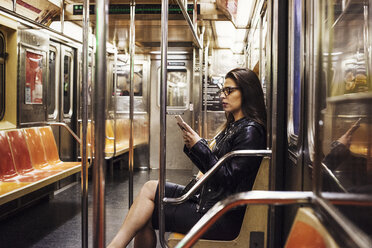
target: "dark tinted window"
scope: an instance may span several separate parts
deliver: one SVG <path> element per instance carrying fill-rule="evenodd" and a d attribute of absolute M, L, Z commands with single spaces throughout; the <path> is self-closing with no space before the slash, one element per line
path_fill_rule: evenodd
<path fill-rule="evenodd" d="M 5 47 L 5 40 L 4 36 L 0 31 L 0 118 L 1 120 L 4 116 L 5 112 L 5 56 L 6 52 Z"/>

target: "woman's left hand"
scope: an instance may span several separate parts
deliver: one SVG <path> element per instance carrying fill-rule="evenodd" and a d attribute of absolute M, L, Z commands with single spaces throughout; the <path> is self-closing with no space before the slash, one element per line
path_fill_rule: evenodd
<path fill-rule="evenodd" d="M 183 133 L 183 137 L 185 144 L 188 149 L 192 148 L 201 138 L 188 124 L 184 123 L 183 122 L 184 126 Z"/>

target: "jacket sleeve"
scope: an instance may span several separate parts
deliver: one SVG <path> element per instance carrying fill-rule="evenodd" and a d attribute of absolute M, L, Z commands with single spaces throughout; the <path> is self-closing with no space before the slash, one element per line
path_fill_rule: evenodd
<path fill-rule="evenodd" d="M 214 174 L 213 179 L 218 181 L 223 184 L 231 185 L 235 182 L 239 182 L 251 171 L 257 171 L 261 158 L 259 157 L 249 157 L 236 157 L 226 160 L 219 170 Z M 263 149 L 265 146 L 265 136 L 254 126 L 248 126 L 236 135 L 232 141 L 231 150 L 229 151 L 252 149 Z M 186 153 L 200 170 L 204 173 L 214 166 L 219 159 L 214 155 L 205 142 L 200 141 L 189 150 L 186 147 Z"/>
<path fill-rule="evenodd" d="M 206 140 L 205 139 L 201 139 L 190 149 L 188 149 L 185 145 L 184 148 L 184 152 L 190 159 L 198 168 L 202 173 L 204 173 L 209 169 L 205 169 L 205 164 L 212 164 L 211 168 L 218 160 L 218 158 L 213 154 L 208 145 Z"/>

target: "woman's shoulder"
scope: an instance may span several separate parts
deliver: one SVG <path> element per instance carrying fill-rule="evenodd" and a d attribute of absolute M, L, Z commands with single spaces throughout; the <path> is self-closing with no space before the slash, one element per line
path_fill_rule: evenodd
<path fill-rule="evenodd" d="M 266 131 L 265 132 L 265 127 L 261 124 L 256 121 L 246 118 L 244 118 L 241 123 L 241 128 L 247 131 L 256 131 L 263 135 L 265 135 Z"/>

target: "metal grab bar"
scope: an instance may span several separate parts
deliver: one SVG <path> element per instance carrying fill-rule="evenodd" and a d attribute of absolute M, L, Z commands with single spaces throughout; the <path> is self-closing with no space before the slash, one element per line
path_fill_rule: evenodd
<path fill-rule="evenodd" d="M 194 40 L 195 41 L 198 48 L 202 48 L 202 45 L 198 37 L 194 26 L 190 18 L 188 13 L 187 12 L 187 6 L 184 6 L 183 2 L 180 0 L 176 0 L 176 1 L 180 8 L 182 13 L 190 28 L 191 33 L 192 33 Z"/>
<path fill-rule="evenodd" d="M 308 191 L 299 192 L 297 191 L 264 191 L 256 190 L 236 194 L 229 197 L 224 200 L 217 203 L 205 214 L 176 246 L 175 248 L 188 247 L 192 247 L 195 242 L 225 213 L 232 208 L 237 206 L 250 204 L 257 205 L 279 205 L 302 204 L 311 204 L 322 200 L 313 193 L 314 192 Z M 365 194 L 366 195 L 357 194 L 359 195 L 354 195 L 343 193 L 322 193 L 322 198 L 329 200 L 332 204 L 339 205 L 372 206 L 372 196 Z"/>
<path fill-rule="evenodd" d="M 240 193 L 229 197 L 222 201 L 215 204 L 196 224 L 176 246 L 175 248 L 188 247 L 192 247 L 195 242 L 202 236 L 215 221 L 225 213 L 232 208 L 240 205 L 249 204 L 281 205 L 298 204 L 309 204 L 312 202 L 313 194 L 312 192 L 296 192 L 274 191 L 250 191 L 248 192 Z"/>
<path fill-rule="evenodd" d="M 238 151 L 233 151 L 226 154 L 218 160 L 216 164 L 204 174 L 190 190 L 183 195 L 177 198 L 163 198 L 164 203 L 176 204 L 180 204 L 184 202 L 194 194 L 204 183 L 207 180 L 220 168 L 225 160 L 232 157 L 241 156 L 256 156 L 271 157 L 273 151 L 269 150 L 236 150 Z"/>
<path fill-rule="evenodd" d="M 67 129 L 67 130 L 75 139 L 80 145 L 81 143 L 81 141 L 79 137 L 75 133 L 66 123 L 60 122 L 47 122 L 48 125 L 61 126 Z"/>

